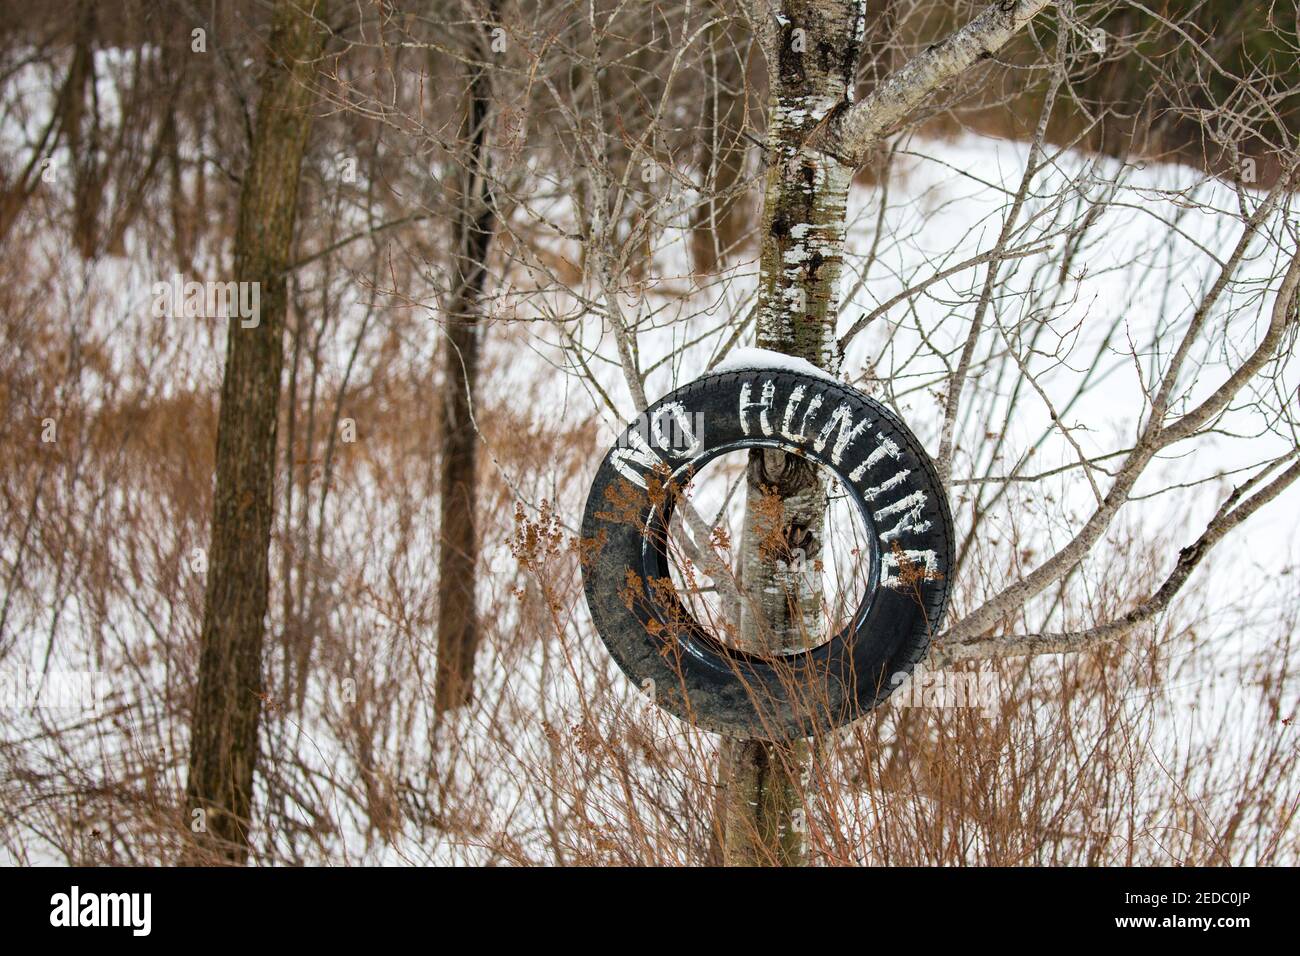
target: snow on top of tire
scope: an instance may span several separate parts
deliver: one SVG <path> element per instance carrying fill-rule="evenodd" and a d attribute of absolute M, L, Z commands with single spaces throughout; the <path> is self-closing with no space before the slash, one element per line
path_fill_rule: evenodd
<path fill-rule="evenodd" d="M 710 371 L 714 373 L 758 369 L 772 369 L 799 373 L 820 378 L 832 382 L 837 381 L 831 374 L 804 359 L 761 348 L 748 347 L 733 350 L 726 359 Z"/>

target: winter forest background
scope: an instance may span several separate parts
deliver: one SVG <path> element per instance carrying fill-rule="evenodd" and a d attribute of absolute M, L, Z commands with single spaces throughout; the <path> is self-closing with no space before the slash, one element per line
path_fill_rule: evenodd
<path fill-rule="evenodd" d="M 1300 862 L 1297 635 L 1299 226 L 1296 210 L 1300 19 L 1295 1 L 937 2 L 933 0 L 117 0 L 0 2 L 0 689 L 0 858 L 8 863 L 515 864 L 1292 864 Z M 895 409 L 939 463 L 957 526 L 953 597 L 926 665 L 930 681 L 799 752 L 770 755 L 798 796 L 747 820 L 733 745 L 660 712 L 615 667 L 592 627 L 582 592 L 578 530 L 589 480 L 612 440 L 647 403 L 755 344 L 800 355 Z M 843 253 L 784 341 L 767 211 L 800 161 L 852 177 L 842 215 Z M 233 318 L 185 289 L 253 281 Z M 827 602 L 848 600 L 852 576 L 825 573 Z M 719 462 L 714 482 L 743 480 L 744 461 Z M 959 705 L 930 688 L 974 689 Z M 709 528 L 682 531 L 707 552 Z"/>

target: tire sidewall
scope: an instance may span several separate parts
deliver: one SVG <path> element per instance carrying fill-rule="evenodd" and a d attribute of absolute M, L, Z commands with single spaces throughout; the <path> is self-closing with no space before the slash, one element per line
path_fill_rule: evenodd
<path fill-rule="evenodd" d="M 622 433 L 596 470 L 584 511 L 582 553 L 584 588 L 594 623 L 610 654 L 629 678 L 675 716 L 710 731 L 758 739 L 804 737 L 848 723 L 880 703 L 924 655 L 946 607 L 953 552 L 950 507 L 932 463 L 912 433 L 888 408 L 853 388 L 830 380 L 790 370 L 753 368 L 709 374 L 662 397 Z M 833 473 L 861 511 L 879 550 L 870 586 L 848 627 L 817 648 L 774 661 L 726 651 L 694 622 L 670 588 L 647 586 L 652 574 L 665 570 L 645 532 L 667 481 L 681 488 L 716 455 L 750 447 L 773 447 L 801 454 Z"/>

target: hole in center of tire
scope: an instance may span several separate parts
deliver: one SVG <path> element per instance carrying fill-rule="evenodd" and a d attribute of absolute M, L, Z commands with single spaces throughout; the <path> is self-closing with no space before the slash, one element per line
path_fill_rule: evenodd
<path fill-rule="evenodd" d="M 870 527 L 842 482 L 830 470 L 801 455 L 768 447 L 731 451 L 712 460 L 681 487 L 670 522 L 667 552 L 672 582 L 684 606 L 705 629 L 726 646 L 774 659 L 817 648 L 849 624 L 873 581 L 875 550 Z"/>

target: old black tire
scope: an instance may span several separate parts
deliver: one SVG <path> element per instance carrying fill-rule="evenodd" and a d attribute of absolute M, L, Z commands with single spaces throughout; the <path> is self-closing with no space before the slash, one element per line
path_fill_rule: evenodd
<path fill-rule="evenodd" d="M 663 397 L 626 430 L 601 463 L 588 494 L 582 529 L 584 587 L 593 622 L 617 664 L 641 689 L 653 689 L 657 703 L 685 721 L 718 733 L 761 739 L 803 737 L 850 722 L 880 703 L 926 652 L 931 635 L 943 620 L 953 556 L 950 508 L 933 465 L 911 432 L 883 405 L 844 384 L 785 369 L 736 369 L 705 376 Z M 673 497 L 658 493 L 666 480 L 683 485 L 712 458 L 736 449 L 772 446 L 809 457 L 835 474 L 855 502 L 877 547 L 865 592 L 848 626 L 818 648 L 772 659 L 727 648 L 689 615 L 672 587 L 647 587 L 647 582 L 670 580 L 661 530 L 671 516 Z"/>

